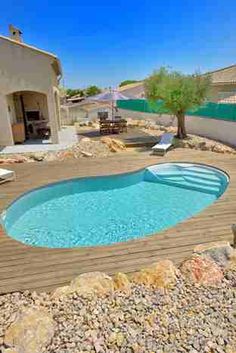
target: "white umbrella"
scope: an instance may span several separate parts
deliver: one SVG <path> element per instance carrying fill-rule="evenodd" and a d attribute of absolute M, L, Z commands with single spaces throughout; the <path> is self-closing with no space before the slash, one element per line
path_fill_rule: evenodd
<path fill-rule="evenodd" d="M 107 102 L 111 102 L 112 104 L 112 119 L 113 117 L 113 113 L 114 103 L 118 100 L 129 100 L 130 98 L 120 93 L 119 91 L 115 90 L 110 90 L 88 98 L 90 100 L 100 101 Z"/>

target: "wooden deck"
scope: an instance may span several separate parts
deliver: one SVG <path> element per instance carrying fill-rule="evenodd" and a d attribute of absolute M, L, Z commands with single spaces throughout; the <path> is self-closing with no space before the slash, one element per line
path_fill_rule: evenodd
<path fill-rule="evenodd" d="M 79 136 L 92 138 L 94 140 L 98 140 L 103 136 L 105 136 L 113 138 L 117 138 L 122 141 L 123 141 L 127 148 L 128 147 L 150 147 L 156 144 L 159 140 L 160 139 L 156 136 L 151 135 L 146 133 L 140 129 L 136 128 L 131 128 L 129 127 L 127 132 L 116 134 L 101 135 L 99 131 L 100 130 L 93 130 L 79 131 L 78 134 Z"/>
<path fill-rule="evenodd" d="M 30 189 L 52 182 L 79 176 L 101 175 L 131 171 L 153 164 L 166 161 L 184 161 L 204 163 L 216 166 L 228 172 L 231 178 L 230 184 L 225 194 L 214 204 L 198 215 L 181 223 L 174 227 L 150 237 L 104 247 L 94 247 L 67 249 L 58 249 L 36 248 L 24 245 L 6 236 L 2 229 L 0 235 L 0 293 L 29 289 L 39 291 L 47 291 L 59 286 L 67 284 L 72 278 L 81 273 L 91 271 L 104 271 L 110 274 L 119 271 L 129 273 L 137 270 L 159 259 L 168 258 L 178 263 L 188 256 L 196 244 L 220 240 L 228 240 L 232 241 L 231 226 L 236 220 L 236 156 L 182 149 L 178 149 L 170 152 L 164 157 L 151 156 L 147 153 L 120 154 L 104 159 L 82 159 L 75 161 L 25 164 L 9 166 L 17 173 L 17 181 L 0 185 L 0 210 L 4 209 L 9 203 L 22 193 Z"/>

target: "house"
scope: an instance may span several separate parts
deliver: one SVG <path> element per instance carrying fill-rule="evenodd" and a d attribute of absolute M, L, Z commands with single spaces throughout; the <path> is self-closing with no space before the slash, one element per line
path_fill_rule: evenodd
<path fill-rule="evenodd" d="M 210 101 L 220 103 L 236 103 L 236 64 L 206 73 L 205 75 L 210 75 L 212 82 L 211 87 L 211 91 L 209 99 Z M 129 84 L 119 88 L 118 90 L 128 97 L 135 99 L 145 98 L 145 93 L 144 84 L 141 80 L 140 82 Z"/>
<path fill-rule="evenodd" d="M 74 123 L 75 122 L 89 121 L 93 121 L 97 119 L 98 115 L 98 112 L 104 111 L 108 111 L 109 114 L 111 114 L 111 106 L 109 103 L 103 102 L 89 101 L 89 99 L 84 100 L 84 101 L 77 103 L 68 102 L 67 104 L 61 105 L 61 117 L 63 125 L 69 125 Z"/>
<path fill-rule="evenodd" d="M 139 81 L 141 82 L 132 83 L 118 88 L 118 91 L 122 93 L 124 95 L 132 99 L 141 99 L 145 97 L 145 94 L 144 85 L 143 81 Z"/>
<path fill-rule="evenodd" d="M 211 101 L 221 103 L 235 103 L 236 105 L 236 64 L 213 71 L 206 73 L 211 77 L 212 83 L 212 85 L 210 99 Z"/>
<path fill-rule="evenodd" d="M 58 143 L 58 132 L 61 128 L 59 94 L 58 86 L 62 73 L 59 59 L 53 54 L 23 43 L 22 38 L 22 34 L 19 29 L 9 26 L 10 37 L 0 35 L 0 146 L 4 146 L 13 145 L 18 142 L 23 142 L 26 140 L 36 139 L 51 136 L 52 143 Z"/>

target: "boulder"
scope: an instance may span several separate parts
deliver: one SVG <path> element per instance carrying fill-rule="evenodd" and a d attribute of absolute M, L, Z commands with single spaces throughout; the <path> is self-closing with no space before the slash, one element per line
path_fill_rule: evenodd
<path fill-rule="evenodd" d="M 71 282 L 70 287 L 72 290 L 80 294 L 99 294 L 104 295 L 102 294 L 112 293 L 114 290 L 114 283 L 112 278 L 104 273 L 100 272 L 88 272 L 90 273 L 85 273 L 78 276 Z"/>
<path fill-rule="evenodd" d="M 178 273 L 177 269 L 171 261 L 167 260 L 163 260 L 151 265 L 151 266 L 141 270 L 141 271 L 134 274 L 132 278 L 135 283 L 143 284 L 157 287 L 158 288 L 170 288 L 174 286 L 176 282 Z"/>
<path fill-rule="evenodd" d="M 230 254 L 228 264 L 227 262 L 226 270 L 229 270 L 236 271 L 236 249 L 233 249 L 232 253 Z"/>
<path fill-rule="evenodd" d="M 128 292 L 130 292 L 131 288 L 131 284 L 126 274 L 122 273 L 116 273 L 113 279 L 114 283 L 114 289 L 117 290 Z"/>
<path fill-rule="evenodd" d="M 45 155 L 44 160 L 44 161 L 49 162 L 56 161 L 58 158 L 56 153 L 52 152 L 49 152 Z"/>
<path fill-rule="evenodd" d="M 111 152 L 118 152 L 122 150 L 125 150 L 126 148 L 125 144 L 120 140 L 119 139 L 115 139 L 108 137 L 103 137 L 99 140 L 104 144 L 107 145 Z"/>
<path fill-rule="evenodd" d="M 93 157 L 93 154 L 92 153 L 81 150 L 80 153 L 85 157 Z"/>
<path fill-rule="evenodd" d="M 181 264 L 180 269 L 181 273 L 189 280 L 195 283 L 203 285 L 214 285 L 220 282 L 223 278 L 223 273 L 220 267 L 210 258 L 204 255 L 195 254 L 190 258 L 186 260 Z"/>
<path fill-rule="evenodd" d="M 45 157 L 45 153 L 41 152 L 37 152 L 39 153 L 34 153 L 30 155 L 30 158 L 36 161 L 43 161 Z"/>
<path fill-rule="evenodd" d="M 62 160 L 71 159 L 69 158 L 74 158 L 74 154 L 73 151 L 69 150 L 66 150 L 58 152 L 57 157 L 58 159 Z"/>
<path fill-rule="evenodd" d="M 225 241 L 219 241 L 221 242 L 216 242 L 212 243 L 204 244 L 197 245 L 194 249 L 194 253 L 201 254 L 203 254 L 209 257 L 213 260 L 219 265 L 223 267 L 227 266 L 227 264 L 230 258 L 230 256 L 233 252 L 233 248 L 231 247 L 229 242 Z"/>
<path fill-rule="evenodd" d="M 59 298 L 64 297 L 74 292 L 74 290 L 69 286 L 64 286 L 56 288 L 53 292 L 51 296 L 51 298 Z"/>
<path fill-rule="evenodd" d="M 6 346 L 10 348 L 14 348 L 18 353 L 41 353 L 50 342 L 53 336 L 54 332 L 54 323 L 52 317 L 46 311 L 32 308 L 27 308 L 18 314 L 18 316 L 14 322 L 10 326 L 7 330 L 5 335 L 4 342 Z"/>

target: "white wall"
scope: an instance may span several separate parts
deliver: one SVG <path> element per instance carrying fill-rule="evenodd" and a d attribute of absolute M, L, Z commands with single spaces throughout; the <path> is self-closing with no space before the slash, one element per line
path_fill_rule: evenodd
<path fill-rule="evenodd" d="M 225 143 L 236 147 L 236 122 L 226 121 L 227 120 L 209 119 L 204 117 L 190 116 L 186 116 L 186 124 L 187 132 L 220 141 Z M 176 126 L 177 122 L 175 117 L 170 115 L 161 115 L 149 113 L 145 113 L 119 109 L 119 113 L 125 118 L 142 119 L 153 121 L 165 126 Z"/>

